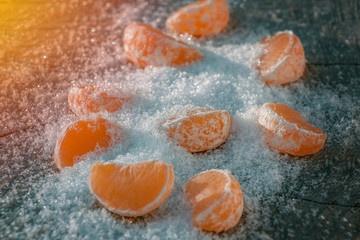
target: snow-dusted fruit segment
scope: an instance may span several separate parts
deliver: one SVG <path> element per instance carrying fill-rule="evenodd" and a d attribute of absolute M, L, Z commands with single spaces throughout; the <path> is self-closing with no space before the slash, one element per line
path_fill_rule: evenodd
<path fill-rule="evenodd" d="M 265 135 L 266 142 L 269 147 L 283 153 L 287 153 L 296 156 L 302 156 L 316 153 L 322 148 L 326 140 L 325 134 L 319 129 L 311 125 L 305 121 L 299 112 L 283 104 L 270 103 L 266 103 L 259 109 L 258 118 L 259 123 Z"/>
<path fill-rule="evenodd" d="M 130 102 L 131 98 L 128 96 L 118 96 L 102 89 L 96 86 L 90 85 L 85 85 L 81 86 L 76 86 L 70 89 L 68 96 L 68 101 L 70 108 L 75 114 L 79 116 L 88 115 L 94 113 L 102 112 L 106 111 L 111 113 L 121 109 L 124 104 Z"/>
<path fill-rule="evenodd" d="M 227 111 L 223 110 L 203 110 L 189 111 L 185 115 L 173 117 L 163 124 L 163 126 L 169 138 L 173 140 L 173 142 L 191 152 L 199 152 L 215 148 L 224 143 L 228 136 L 229 136 L 231 124 L 231 116 Z"/>
<path fill-rule="evenodd" d="M 194 225 L 199 228 L 204 230 L 218 232 L 229 230 L 235 226 L 240 220 L 243 210 L 243 204 L 242 191 L 240 185 L 234 177 L 229 171 L 213 169 L 208 171 L 203 172 L 190 179 L 186 185 L 185 190 L 186 201 L 188 202 L 193 209 L 192 220 Z"/>
<path fill-rule="evenodd" d="M 146 25 L 138 23 L 132 23 L 127 26 L 124 32 L 123 43 L 126 56 L 129 60 L 141 67 L 152 66 L 179 66 L 189 64 L 198 61 L 202 58 L 202 54 L 197 49 L 166 35 L 159 31 Z"/>
<path fill-rule="evenodd" d="M 197 2 L 193 3 L 182 8 L 169 16 L 166 22 L 166 25 L 168 29 L 179 34 L 188 33 L 197 36 L 213 35 L 219 33 L 226 27 L 229 20 L 229 8 L 228 4 L 226 0 L 202 0 Z"/>
<path fill-rule="evenodd" d="M 54 156 L 55 163 L 59 169 L 73 166 L 78 161 L 82 160 L 82 156 L 88 153 L 93 152 L 97 154 L 104 152 L 116 144 L 119 143 L 124 134 L 122 127 L 103 118 L 97 118 L 95 119 L 80 120 L 69 125 L 59 136 L 55 147 Z"/>
<path fill-rule="evenodd" d="M 115 163 L 103 164 L 99 162 L 94 163 L 90 170 L 88 182 L 89 186 L 91 192 L 102 205 L 111 212 L 124 216 L 128 216 L 133 217 L 145 215 L 164 203 L 170 194 L 173 188 L 174 178 L 173 166 L 158 160 L 125 165 Z"/>
<path fill-rule="evenodd" d="M 280 32 L 270 37 L 269 36 L 261 40 L 261 43 L 265 45 L 265 52 L 260 58 L 260 63 L 258 67 L 261 76 L 263 81 L 267 84 L 285 84 L 293 82 L 299 79 L 303 75 L 306 63 L 303 47 L 301 42 L 299 38 L 290 31 L 286 31 L 284 32 Z"/>

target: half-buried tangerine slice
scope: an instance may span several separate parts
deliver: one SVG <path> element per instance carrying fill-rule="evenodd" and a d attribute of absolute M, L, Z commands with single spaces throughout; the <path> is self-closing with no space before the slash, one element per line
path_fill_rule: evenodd
<path fill-rule="evenodd" d="M 79 116 L 88 115 L 92 113 L 96 113 L 106 111 L 111 113 L 121 109 L 124 104 L 130 102 L 131 98 L 128 96 L 116 96 L 116 95 L 101 89 L 99 87 L 91 85 L 84 85 L 82 86 L 76 86 L 70 89 L 68 96 L 68 101 L 70 108 L 75 114 Z"/>
<path fill-rule="evenodd" d="M 112 163 L 104 164 L 97 162 L 91 167 L 88 181 L 89 187 L 91 192 L 102 205 L 110 211 L 119 215 L 133 217 L 145 215 L 164 203 L 170 194 L 173 188 L 174 178 L 173 166 L 158 160 L 125 165 Z"/>
<path fill-rule="evenodd" d="M 224 143 L 228 136 L 229 136 L 231 124 L 231 116 L 226 110 L 210 110 L 202 109 L 188 112 L 184 115 L 177 116 L 168 120 L 168 121 L 163 124 L 163 127 L 167 133 L 168 137 L 174 141 L 177 145 L 181 146 L 191 152 L 199 152 L 215 148 Z"/>
<path fill-rule="evenodd" d="M 102 118 L 95 118 L 97 119 L 80 120 L 69 125 L 59 136 L 55 147 L 54 156 L 55 163 L 59 169 L 73 166 L 78 161 L 82 160 L 82 156 L 88 153 L 93 152 L 97 154 L 107 151 L 114 145 L 119 143 L 124 135 L 123 129 L 119 125 Z"/>
<path fill-rule="evenodd" d="M 192 218 L 193 224 L 197 227 L 204 230 L 218 232 L 228 230 L 235 226 L 240 220 L 243 210 L 243 204 L 242 191 L 240 185 L 234 177 L 229 171 L 213 169 L 208 171 L 203 172 L 190 179 L 186 185 L 185 190 L 186 202 L 187 200 L 193 209 Z"/>
<path fill-rule="evenodd" d="M 265 52 L 260 58 L 260 63 L 258 67 L 261 76 L 263 81 L 267 84 L 285 84 L 296 81 L 303 75 L 305 67 L 306 62 L 303 48 L 302 44 L 298 37 L 294 35 L 290 30 L 285 32 L 279 32 L 273 36 L 264 38 L 261 43 L 265 45 Z"/>
<path fill-rule="evenodd" d="M 202 55 L 197 49 L 166 35 L 159 31 L 146 25 L 138 23 L 132 23 L 127 26 L 124 32 L 123 43 L 126 56 L 129 60 L 141 67 L 152 66 L 179 66 L 192 63 L 201 59 Z"/>
<path fill-rule="evenodd" d="M 229 8 L 228 4 L 226 0 L 203 0 L 193 3 L 182 8 L 169 16 L 166 22 L 166 25 L 168 29 L 179 34 L 187 33 L 191 34 L 195 36 L 201 36 L 212 35 L 216 34 L 220 32 L 226 27 L 229 20 Z"/>
<path fill-rule="evenodd" d="M 322 148 L 326 140 L 325 134 L 319 129 L 311 125 L 305 121 L 299 112 L 283 104 L 270 103 L 266 103 L 259 109 L 258 118 L 259 123 L 262 128 L 266 138 L 266 142 L 270 148 L 277 150 L 282 153 L 287 153 L 296 156 L 302 156 L 316 153 Z"/>

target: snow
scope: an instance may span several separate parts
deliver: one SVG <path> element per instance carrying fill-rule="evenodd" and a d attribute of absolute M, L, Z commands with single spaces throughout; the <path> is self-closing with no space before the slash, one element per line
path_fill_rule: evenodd
<path fill-rule="evenodd" d="M 11 142 L 18 141 L 12 154 L 0 152 L 2 158 L 20 165 L 25 180 L 18 180 L 16 172 L 2 164 L 2 172 L 6 173 L 0 179 L 16 179 L 6 197 L 1 199 L 0 222 L 0 238 L 29 239 L 113 239 L 188 239 L 205 238 L 236 239 L 256 236 L 262 239 L 271 239 L 261 230 L 271 225 L 272 209 L 268 202 L 276 202 L 286 179 L 296 179 L 304 164 L 301 160 L 269 150 L 265 145 L 257 124 L 257 109 L 267 102 L 283 103 L 298 110 L 309 123 L 323 130 L 331 141 L 339 141 L 349 131 L 343 126 L 352 123 L 359 129 L 359 123 L 350 117 L 338 121 L 338 125 L 328 126 L 326 119 L 353 108 L 357 103 L 347 96 L 337 97 L 342 88 L 330 88 L 324 83 L 317 83 L 317 89 L 308 86 L 317 80 L 309 74 L 296 83 L 286 86 L 266 86 L 260 79 L 256 70 L 256 64 L 263 48 L 257 42 L 270 32 L 260 26 L 255 29 L 227 29 L 223 36 L 196 40 L 186 35 L 177 37 L 197 48 L 205 55 L 201 62 L 182 68 L 158 67 L 138 68 L 126 61 L 121 44 L 122 31 L 129 22 L 135 20 L 163 30 L 165 19 L 175 7 L 170 5 L 171 1 L 159 1 L 156 6 L 144 1 L 136 5 L 127 2 L 117 8 L 104 7 L 100 12 L 98 26 L 90 26 L 92 37 L 87 40 L 94 53 L 84 67 L 70 73 L 66 70 L 58 72 L 67 82 L 39 88 L 52 89 L 56 94 L 45 94 L 38 97 L 50 103 L 35 107 L 44 126 L 39 134 L 29 130 L 26 141 L 12 137 Z M 60 172 L 54 170 L 52 154 L 58 135 L 69 124 L 78 119 L 67 107 L 67 93 L 71 85 L 86 84 L 93 84 L 128 92 L 134 95 L 134 100 L 123 109 L 113 114 L 101 113 L 103 117 L 119 123 L 128 133 L 127 148 L 120 147 L 100 156 L 89 155 L 86 160 Z M 91 194 L 87 184 L 89 169 L 94 161 L 126 163 L 134 163 L 153 159 L 159 159 L 174 166 L 175 180 L 174 189 L 166 202 L 150 214 L 137 218 L 124 218 L 109 212 L 99 204 Z M 219 235 L 200 231 L 191 225 L 191 211 L 184 198 L 184 186 L 190 177 L 209 169 L 228 169 L 241 185 L 244 197 L 244 212 L 239 224 L 234 229 Z M 203 153 L 191 154 L 172 143 L 159 126 L 176 112 L 193 107 L 198 107 L 228 111 L 232 117 L 232 125 L 229 139 L 217 149 Z M 97 41 L 101 32 L 97 28 L 102 28 L 111 34 L 105 40 Z M 24 150 L 33 152 L 35 162 L 29 162 L 29 156 L 21 155 Z M 101 18 L 108 19 L 110 14 L 112 21 L 101 24 Z M 31 151 L 24 144 L 32 143 Z M 11 143 L 3 143 L 4 148 L 9 147 Z M 45 60 L 50 58 L 47 54 L 43 54 Z M 71 29 L 65 31 L 71 35 Z"/>

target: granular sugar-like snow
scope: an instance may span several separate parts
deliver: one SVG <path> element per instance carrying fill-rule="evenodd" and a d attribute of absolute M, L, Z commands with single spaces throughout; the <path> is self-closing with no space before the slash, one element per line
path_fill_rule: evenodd
<path fill-rule="evenodd" d="M 271 224 L 270 208 L 266 203 L 277 201 L 285 179 L 291 179 L 296 177 L 302 165 L 301 161 L 288 161 L 289 156 L 279 154 L 268 149 L 265 145 L 257 124 L 257 109 L 266 102 L 278 102 L 286 104 L 302 113 L 305 119 L 328 134 L 331 126 L 326 126 L 322 105 L 331 100 L 334 108 L 326 113 L 332 116 L 342 107 L 341 102 L 345 100 L 336 98 L 337 90 L 324 87 L 320 90 L 310 89 L 301 81 L 289 86 L 265 86 L 255 71 L 258 57 L 262 51 L 262 47 L 257 42 L 263 37 L 270 33 L 260 27 L 256 29 L 227 29 L 224 36 L 196 41 L 188 36 L 179 36 L 182 40 L 200 49 L 204 56 L 202 61 L 184 68 L 152 67 L 141 69 L 127 62 L 123 54 L 121 36 L 123 30 L 127 23 L 136 20 L 163 30 L 165 19 L 175 7 L 171 7 L 169 2 L 162 1 L 155 4 L 143 2 L 137 6 L 126 2 L 120 7 L 104 14 L 112 14 L 112 18 L 117 20 L 111 25 L 101 26 L 112 33 L 108 39 L 119 39 L 115 42 L 103 41 L 96 47 L 98 51 L 85 67 L 69 77 L 73 85 L 88 83 L 128 92 L 134 96 L 132 102 L 123 109 L 113 114 L 102 114 L 102 116 L 121 124 L 128 133 L 125 146 L 120 146 L 112 151 L 101 156 L 88 155 L 86 160 L 60 172 L 53 171 L 32 181 L 30 186 L 25 190 L 24 197 L 15 204 L 13 198 L 1 199 L 1 234 L 10 238 L 43 239 L 61 238 L 66 239 L 184 239 L 207 238 L 237 239 L 242 237 L 257 236 L 267 239 L 267 235 L 261 231 Z M 158 159 L 174 165 L 175 179 L 174 189 L 167 201 L 157 209 L 146 216 L 133 219 L 120 217 L 109 212 L 97 202 L 90 192 L 87 185 L 89 169 L 95 161 L 124 163 L 123 164 L 139 162 L 153 159 Z M 234 229 L 219 235 L 203 232 L 193 227 L 191 221 L 191 211 L 184 199 L 184 187 L 189 178 L 203 171 L 216 168 L 229 170 L 241 185 L 244 197 L 244 213 L 239 223 Z M 202 153 L 190 154 L 180 147 L 175 146 L 161 129 L 161 124 L 176 113 L 194 107 L 226 110 L 232 115 L 232 125 L 230 135 L 227 141 L 217 149 Z M 67 109 L 56 114 L 56 120 L 46 123 L 43 134 L 33 139 L 46 150 L 40 155 L 51 159 L 57 137 L 63 128 L 78 118 Z M 59 88 L 59 101 L 66 101 L 67 89 Z M 115 46 L 116 55 L 108 52 L 109 46 Z M 349 109 L 353 104 L 350 99 L 344 99 L 351 105 L 344 108 Z M 53 109 L 49 104 L 43 111 Z M 344 134 L 340 127 L 338 134 Z"/>

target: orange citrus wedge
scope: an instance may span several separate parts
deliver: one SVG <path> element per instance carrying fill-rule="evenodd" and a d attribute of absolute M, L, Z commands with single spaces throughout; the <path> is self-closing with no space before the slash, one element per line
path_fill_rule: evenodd
<path fill-rule="evenodd" d="M 192 218 L 193 224 L 198 228 L 209 231 L 219 232 L 231 229 L 239 222 L 243 211 L 243 206 L 242 191 L 240 185 L 234 177 L 229 171 L 213 169 L 208 171 L 203 172 L 190 179 L 186 185 L 185 190 L 186 201 L 188 202 L 193 209 Z"/>
<path fill-rule="evenodd" d="M 59 169 L 72 166 L 78 161 L 82 160 L 81 157 L 89 152 L 93 152 L 97 154 L 107 151 L 111 147 L 120 142 L 120 139 L 123 134 L 121 126 L 120 126 L 102 118 L 81 120 L 71 124 L 59 135 L 55 148 L 54 155 L 55 163 Z"/>
<path fill-rule="evenodd" d="M 133 217 L 145 215 L 164 203 L 170 194 L 173 188 L 174 177 L 173 166 L 158 160 L 156 161 L 149 161 L 127 165 L 115 164 L 116 163 L 103 164 L 99 162 L 94 163 L 90 170 L 88 182 L 90 190 L 99 202 L 107 209 L 112 212 L 120 215 Z"/>
<path fill-rule="evenodd" d="M 138 23 L 132 23 L 127 26 L 124 32 L 123 43 L 126 56 L 129 60 L 141 67 L 145 67 L 150 65 L 155 66 L 179 66 L 192 63 L 201 59 L 202 55 L 197 49 L 166 35 L 159 31 L 146 25 Z"/>
<path fill-rule="evenodd" d="M 316 153 L 322 148 L 325 142 L 326 138 L 325 134 L 319 129 L 311 125 L 305 121 L 299 112 L 283 104 L 270 103 L 266 103 L 259 109 L 258 118 L 259 123 L 262 128 L 265 135 L 266 141 L 269 147 L 283 153 L 287 153 L 296 156 L 302 156 Z"/>
<path fill-rule="evenodd" d="M 231 116 L 226 110 L 210 110 L 200 109 L 202 110 L 191 111 L 182 116 L 177 116 L 168 120 L 168 121 L 163 124 L 163 127 L 167 133 L 168 137 L 174 141 L 177 145 L 181 146 L 191 152 L 199 152 L 215 148 L 224 143 L 228 136 L 229 136 L 231 123 Z"/>
<path fill-rule="evenodd" d="M 174 13 L 170 15 L 166 21 L 166 27 L 172 31 L 180 34 L 187 33 L 191 34 L 195 36 L 200 36 L 213 35 L 218 33 L 222 31 L 226 26 L 229 20 L 229 6 L 226 0 L 202 0 L 186 6 L 180 9 Z"/>
<path fill-rule="evenodd" d="M 298 37 L 294 35 L 290 30 L 285 32 L 280 32 L 270 37 L 269 36 L 263 39 L 261 43 L 265 45 L 265 52 L 260 58 L 260 63 L 258 67 L 261 76 L 263 81 L 267 84 L 285 84 L 293 82 L 299 79 L 303 75 L 305 67 L 306 62 L 303 48 L 302 44 Z"/>
<path fill-rule="evenodd" d="M 202 0 L 197 2 L 193 3 L 182 8 L 169 16 L 166 22 L 166 25 L 168 29 L 179 34 L 188 33 L 197 36 L 213 35 L 219 33 L 226 27 L 229 20 L 229 8 L 228 4 L 226 0 Z"/>
<path fill-rule="evenodd" d="M 120 97 L 100 89 L 99 87 L 91 85 L 84 85 L 82 86 L 78 86 L 71 88 L 68 97 L 68 101 L 70 108 L 75 114 L 79 116 L 88 115 L 92 113 L 96 113 L 106 111 L 111 113 L 116 111 L 122 108 L 123 104 L 131 101 L 130 97 L 126 96 L 122 96 Z"/>

